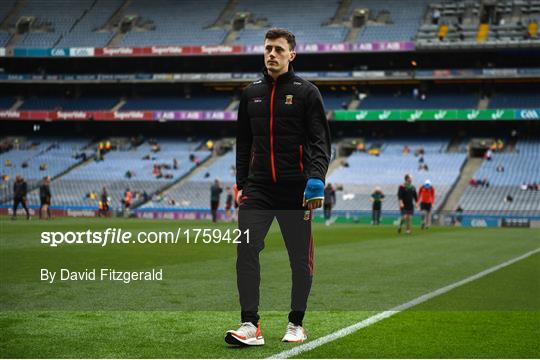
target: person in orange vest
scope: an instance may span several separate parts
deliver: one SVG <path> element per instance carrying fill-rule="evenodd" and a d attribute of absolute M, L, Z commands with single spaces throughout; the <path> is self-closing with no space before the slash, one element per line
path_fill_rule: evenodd
<path fill-rule="evenodd" d="M 132 197 L 132 193 L 129 188 L 127 188 L 124 194 L 124 198 L 125 214 L 127 215 L 129 211 L 130 205 L 131 207 Z"/>
<path fill-rule="evenodd" d="M 433 205 L 435 201 L 435 190 L 431 183 L 429 179 L 424 182 L 424 184 L 418 189 L 418 196 L 420 204 L 420 208 L 422 213 L 422 222 L 421 229 L 427 229 L 431 224 L 431 213 Z"/>

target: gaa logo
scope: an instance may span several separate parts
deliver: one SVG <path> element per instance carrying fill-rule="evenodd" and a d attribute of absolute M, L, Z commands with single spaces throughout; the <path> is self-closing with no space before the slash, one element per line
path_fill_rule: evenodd
<path fill-rule="evenodd" d="M 521 110 L 520 115 L 521 118 L 524 119 L 537 119 L 540 117 L 537 112 L 536 110 Z"/>

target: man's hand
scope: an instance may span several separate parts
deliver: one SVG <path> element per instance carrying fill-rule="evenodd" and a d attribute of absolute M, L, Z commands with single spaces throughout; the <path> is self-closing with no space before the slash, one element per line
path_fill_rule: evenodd
<path fill-rule="evenodd" d="M 308 210 L 312 210 L 323 206 L 323 200 L 321 199 L 317 199 L 309 201 L 306 201 L 304 198 L 303 205 L 304 207 L 308 206 L 307 207 Z"/>
<path fill-rule="evenodd" d="M 312 210 L 317 208 L 322 207 L 324 198 L 324 182 L 316 177 L 308 179 L 304 193 L 303 206 L 307 206 L 307 210 Z"/>
<path fill-rule="evenodd" d="M 249 198 L 245 195 L 243 195 L 243 190 L 239 190 L 237 194 L 236 199 L 235 199 L 238 205 L 241 205 Z"/>

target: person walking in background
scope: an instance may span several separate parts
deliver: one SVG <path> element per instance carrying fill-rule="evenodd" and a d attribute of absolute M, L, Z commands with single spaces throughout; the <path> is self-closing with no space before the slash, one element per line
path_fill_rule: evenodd
<path fill-rule="evenodd" d="M 324 212 L 325 223 L 328 227 L 330 225 L 332 210 L 336 203 L 336 192 L 334 188 L 331 183 L 328 183 L 324 191 L 324 202 L 323 206 Z"/>
<path fill-rule="evenodd" d="M 381 214 L 382 210 L 382 203 L 384 200 L 385 196 L 380 187 L 376 187 L 371 195 L 370 200 L 372 203 L 372 224 L 375 225 L 379 225 L 380 223 Z"/>
<path fill-rule="evenodd" d="M 129 212 L 133 197 L 133 195 L 130 189 L 128 188 L 127 188 L 124 194 L 123 202 L 124 206 L 124 216 L 127 217 L 129 216 Z"/>
<path fill-rule="evenodd" d="M 422 222 L 421 229 L 428 229 L 431 224 L 431 216 L 432 208 L 435 202 L 435 190 L 431 183 L 429 179 L 424 182 L 424 184 L 418 189 L 418 199 L 420 203 L 420 209 L 422 213 Z"/>
<path fill-rule="evenodd" d="M 210 195 L 210 202 L 211 208 L 212 222 L 216 223 L 217 221 L 217 213 L 219 206 L 220 197 L 223 190 L 218 179 L 215 179 L 213 184 L 210 189 L 211 194 Z"/>
<path fill-rule="evenodd" d="M 47 219 L 50 220 L 51 218 L 51 213 L 50 209 L 51 201 L 51 196 L 50 185 L 51 177 L 47 176 L 43 178 L 43 179 L 39 189 L 40 197 L 39 219 L 43 219 L 43 210 L 45 210 L 47 215 Z"/>
<path fill-rule="evenodd" d="M 16 220 L 16 214 L 19 204 L 21 204 L 26 212 L 27 220 L 30 220 L 30 215 L 27 202 L 27 193 L 28 189 L 27 184 L 23 177 L 21 175 L 17 175 L 13 187 L 14 198 L 13 203 L 13 209 L 12 220 Z"/>
<path fill-rule="evenodd" d="M 107 217 L 109 214 L 109 200 L 107 191 L 105 187 L 103 187 L 99 203 L 99 211 L 98 215 L 101 217 Z"/>
<path fill-rule="evenodd" d="M 231 212 L 233 200 L 233 193 L 232 189 L 228 186 L 226 188 L 226 192 L 225 211 L 225 215 L 226 221 L 231 221 Z"/>
<path fill-rule="evenodd" d="M 418 199 L 416 190 L 412 182 L 412 175 L 406 174 L 404 178 L 404 183 L 399 186 L 398 191 L 398 198 L 401 215 L 400 222 L 398 229 L 398 233 L 401 233 L 403 223 L 407 224 L 406 225 L 406 233 L 411 235 L 411 225 L 412 217 L 414 213 L 414 209 L 416 205 Z"/>

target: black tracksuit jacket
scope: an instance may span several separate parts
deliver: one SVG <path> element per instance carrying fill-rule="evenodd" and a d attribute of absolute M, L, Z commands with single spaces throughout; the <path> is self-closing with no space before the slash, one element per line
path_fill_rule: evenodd
<path fill-rule="evenodd" d="M 329 127 L 320 93 L 315 85 L 295 75 L 291 65 L 289 65 L 289 71 L 281 75 L 275 82 L 265 69 L 263 78 L 252 83 L 244 90 L 239 104 L 237 130 L 236 176 L 238 189 L 242 190 L 248 180 L 256 183 L 269 184 L 296 183 L 305 182 L 307 178 L 319 178 L 324 182 L 330 159 L 331 148 Z"/>

